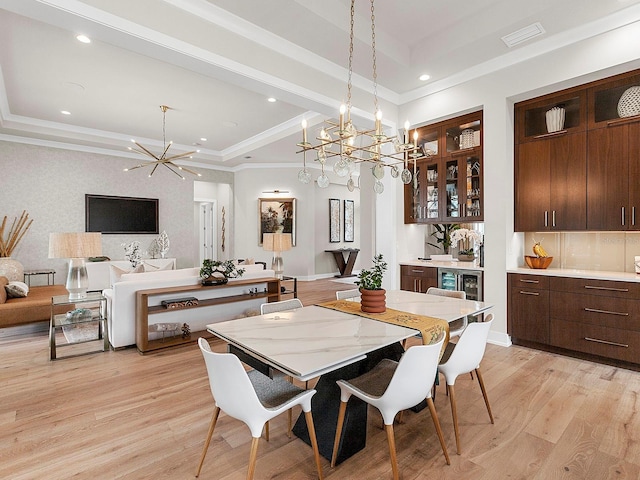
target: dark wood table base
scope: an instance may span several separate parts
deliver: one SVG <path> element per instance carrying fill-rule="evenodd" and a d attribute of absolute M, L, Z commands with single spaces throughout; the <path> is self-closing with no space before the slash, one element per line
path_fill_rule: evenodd
<path fill-rule="evenodd" d="M 325 250 L 325 252 L 334 254 L 333 255 L 339 270 L 340 274 L 335 276 L 338 278 L 340 278 L 353 276 L 352 271 L 354 265 L 359 251 L 359 249 L 339 249 L 337 250 Z M 349 253 L 348 258 L 345 262 L 344 253 Z"/>

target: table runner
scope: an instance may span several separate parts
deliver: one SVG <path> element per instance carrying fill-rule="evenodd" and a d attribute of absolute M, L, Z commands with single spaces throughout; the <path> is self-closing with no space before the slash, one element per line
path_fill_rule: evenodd
<path fill-rule="evenodd" d="M 414 329 L 421 332 L 423 344 L 428 344 L 435 343 L 439 337 L 441 333 L 445 332 L 445 341 L 442 347 L 443 353 L 449 339 L 449 326 L 447 321 L 433 317 L 415 314 L 387 308 L 384 313 L 370 313 L 362 312 L 360 308 L 360 302 L 344 300 L 336 300 L 318 304 L 318 306 L 356 315 L 384 322 Z"/>

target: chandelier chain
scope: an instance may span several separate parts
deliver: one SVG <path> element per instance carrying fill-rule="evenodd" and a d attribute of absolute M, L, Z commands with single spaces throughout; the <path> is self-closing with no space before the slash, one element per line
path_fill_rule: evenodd
<path fill-rule="evenodd" d="M 354 34 L 354 26 L 355 4 L 355 0 L 351 0 L 350 21 L 350 44 L 349 48 L 348 71 L 347 98 L 347 103 L 346 103 L 348 115 L 348 119 L 350 119 L 351 103 L 352 76 L 353 67 L 352 66 L 353 56 Z"/>
<path fill-rule="evenodd" d="M 371 0 L 371 24 L 372 46 L 372 58 L 373 80 L 374 109 L 374 115 L 378 110 L 377 84 L 377 73 L 376 60 L 375 23 L 374 4 L 374 0 Z"/>

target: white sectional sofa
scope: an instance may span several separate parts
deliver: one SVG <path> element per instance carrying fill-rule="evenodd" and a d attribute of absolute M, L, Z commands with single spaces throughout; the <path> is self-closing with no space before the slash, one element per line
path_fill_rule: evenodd
<path fill-rule="evenodd" d="M 109 339 L 113 349 L 134 345 L 136 341 L 136 291 L 143 290 L 179 286 L 198 285 L 201 281 L 199 274 L 199 267 L 192 268 L 141 273 L 123 274 L 118 282 L 114 283 L 110 289 L 104 289 L 103 293 L 107 299 L 107 318 Z M 238 317 L 249 309 L 258 309 L 263 299 L 252 301 L 226 304 L 213 307 L 189 309 L 182 312 L 178 311 L 163 313 L 159 322 L 173 322 L 188 323 L 192 331 L 204 330 L 207 324 L 213 323 Z M 245 270 L 241 280 L 259 278 L 274 278 L 276 273 L 272 270 L 265 270 L 262 264 L 242 265 Z M 230 279 L 228 288 L 216 290 L 215 287 L 199 293 L 210 298 L 247 293 L 248 287 L 230 288 L 234 281 Z M 158 296 L 155 300 L 159 303 L 163 298 Z M 175 293 L 166 297 L 176 297 Z"/>

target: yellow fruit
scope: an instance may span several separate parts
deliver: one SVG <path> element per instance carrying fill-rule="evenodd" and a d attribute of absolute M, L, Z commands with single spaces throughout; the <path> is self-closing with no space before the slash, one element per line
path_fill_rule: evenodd
<path fill-rule="evenodd" d="M 541 257 L 547 257 L 548 255 L 547 253 L 541 245 L 540 242 L 536 242 L 533 247 L 533 251 L 536 256 Z"/>

